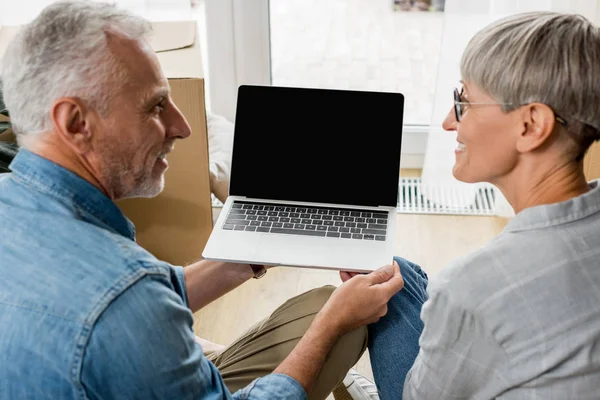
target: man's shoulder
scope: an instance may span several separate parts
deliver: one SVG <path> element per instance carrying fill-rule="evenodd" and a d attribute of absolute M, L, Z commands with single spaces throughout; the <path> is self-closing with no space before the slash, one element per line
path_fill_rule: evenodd
<path fill-rule="evenodd" d="M 0 286 L 16 301 L 32 307 L 42 307 L 47 310 L 51 308 L 55 316 L 81 321 L 85 319 L 92 308 L 96 308 L 99 302 L 119 293 L 146 274 L 161 274 L 169 277 L 172 273 L 170 264 L 159 260 L 132 240 L 89 223 L 64 214 L 15 209 L 9 211 L 0 209 L 3 221 L 0 227 L 0 236 L 4 237 L 0 245 L 0 251 L 3 255 L 0 265 L 0 272 L 4 278 Z"/>
<path fill-rule="evenodd" d="M 31 377 L 32 386 L 41 378 L 53 380 L 64 391 L 59 397 L 67 397 L 67 393 L 72 393 L 73 363 L 77 352 L 93 330 L 96 322 L 115 300 L 128 291 L 138 289 L 138 296 L 146 293 L 138 286 L 158 285 L 167 290 L 171 288 L 174 275 L 172 266 L 157 259 L 130 239 L 76 218 L 57 208 L 51 212 L 33 207 L 19 207 L 17 202 L 0 202 L 0 277 L 0 314 L 10 323 L 3 325 L 3 334 L 0 340 L 0 352 L 6 355 L 5 359 L 26 376 L 26 371 L 36 371 Z M 53 359 L 53 368 L 47 368 L 44 360 Z M 152 282 L 143 278 L 150 275 L 156 277 Z M 144 299 L 150 304 L 154 300 L 147 295 Z M 48 345 L 47 337 L 53 337 L 52 346 Z M 34 354 L 27 358 L 21 354 Z"/>

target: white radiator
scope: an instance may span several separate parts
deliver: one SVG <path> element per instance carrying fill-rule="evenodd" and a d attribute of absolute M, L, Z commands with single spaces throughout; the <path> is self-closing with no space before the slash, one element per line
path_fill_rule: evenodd
<path fill-rule="evenodd" d="M 401 178 L 399 185 L 399 199 L 397 209 L 399 213 L 412 214 L 436 214 L 457 215 L 490 216 L 494 215 L 495 199 L 494 186 L 487 184 L 480 186 L 474 196 L 472 190 L 466 190 L 459 187 L 441 187 L 423 184 L 420 178 Z M 224 205 L 212 194 L 212 207 L 219 208 Z M 422 193 L 428 193 L 427 197 Z"/>

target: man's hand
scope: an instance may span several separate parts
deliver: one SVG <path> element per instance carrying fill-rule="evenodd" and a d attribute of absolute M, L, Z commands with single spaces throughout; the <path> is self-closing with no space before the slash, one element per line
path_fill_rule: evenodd
<path fill-rule="evenodd" d="M 364 273 L 356 272 L 340 271 L 340 277 L 343 283 L 355 276 L 362 275 L 364 275 Z"/>
<path fill-rule="evenodd" d="M 393 264 L 385 266 L 366 275 L 344 272 L 340 274 L 344 283 L 336 289 L 317 317 L 315 322 L 326 325 L 331 329 L 337 331 L 340 336 L 361 326 L 375 322 L 387 313 L 387 304 L 390 298 L 404 287 L 404 282 L 398 265 L 394 260 Z"/>
<path fill-rule="evenodd" d="M 296 347 L 274 372 L 288 375 L 298 381 L 309 395 L 328 354 L 338 339 L 345 334 L 361 326 L 375 322 L 387 313 L 387 303 L 394 294 L 401 290 L 404 284 L 398 264 L 394 262 L 369 274 L 352 277 L 348 274 L 347 281 L 335 290 L 328 301 L 315 318 L 311 326 L 302 338 Z"/>

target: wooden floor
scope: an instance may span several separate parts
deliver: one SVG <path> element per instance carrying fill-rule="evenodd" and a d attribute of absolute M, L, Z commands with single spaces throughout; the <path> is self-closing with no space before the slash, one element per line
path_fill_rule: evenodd
<path fill-rule="evenodd" d="M 287 299 L 313 288 L 328 284 L 340 285 L 338 272 L 285 267 L 277 267 L 269 270 L 265 277 L 259 280 L 252 280 L 196 313 L 194 329 L 197 335 L 214 342 L 224 344 L 230 343 L 252 325 L 265 317 Z M 508 220 L 491 217 L 421 215 L 397 214 L 397 234 L 396 255 L 406 258 L 422 266 L 431 278 L 451 260 L 481 247 L 502 230 Z M 360 361 L 356 368 L 365 376 L 372 377 L 367 353 Z M 403 176 L 412 175 L 412 171 L 403 171 Z"/>

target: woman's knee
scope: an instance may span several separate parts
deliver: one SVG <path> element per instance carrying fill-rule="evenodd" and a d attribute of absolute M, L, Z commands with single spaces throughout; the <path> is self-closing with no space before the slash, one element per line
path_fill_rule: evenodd
<path fill-rule="evenodd" d="M 394 260 L 397 262 L 401 269 L 402 274 L 406 269 L 408 273 L 410 273 L 414 272 L 425 276 L 426 278 L 426 273 L 424 272 L 420 266 L 410 261 L 398 256 L 394 256 Z"/>
<path fill-rule="evenodd" d="M 416 285 L 423 290 L 425 290 L 427 286 L 428 282 L 428 276 L 422 269 L 419 265 L 400 257 L 396 256 L 395 255 L 394 259 L 398 264 L 405 283 L 405 287 L 408 285 Z"/>

